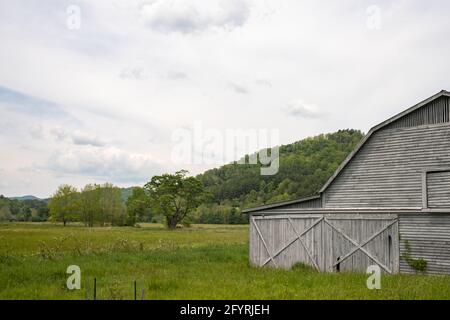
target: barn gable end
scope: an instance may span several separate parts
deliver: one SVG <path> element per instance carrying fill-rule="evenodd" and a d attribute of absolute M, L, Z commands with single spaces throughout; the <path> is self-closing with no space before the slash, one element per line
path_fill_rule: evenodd
<path fill-rule="evenodd" d="M 322 190 L 324 208 L 404 208 L 417 209 L 428 208 L 424 204 L 424 196 L 429 197 L 427 188 L 423 181 L 425 174 L 425 181 L 429 181 L 430 176 L 426 172 L 440 167 L 445 172 L 450 166 L 450 146 L 449 97 L 447 92 L 443 92 L 437 97 L 403 115 L 378 126 L 372 129 L 361 145 L 337 172 Z M 450 209 L 449 203 L 439 202 Z"/>

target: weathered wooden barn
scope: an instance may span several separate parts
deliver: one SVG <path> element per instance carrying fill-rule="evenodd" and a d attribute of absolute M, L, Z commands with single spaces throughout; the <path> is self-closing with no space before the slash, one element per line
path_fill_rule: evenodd
<path fill-rule="evenodd" d="M 348 271 L 365 271 L 369 265 L 378 264 L 386 273 L 409 273 L 421 271 L 431 274 L 450 274 L 450 92 L 442 91 L 437 94 L 372 128 L 361 142 L 340 166 L 319 192 L 317 196 L 244 210 L 250 217 L 250 262 L 257 266 L 268 266 L 288 268 L 300 262 L 325 272 Z"/>

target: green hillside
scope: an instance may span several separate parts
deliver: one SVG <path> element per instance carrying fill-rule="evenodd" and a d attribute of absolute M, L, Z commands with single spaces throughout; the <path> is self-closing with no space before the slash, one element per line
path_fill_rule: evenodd
<path fill-rule="evenodd" d="M 249 207 L 308 196 L 316 193 L 363 137 L 363 133 L 358 130 L 349 129 L 327 134 L 323 134 L 286 145 L 280 146 L 280 165 L 279 172 L 272 176 L 260 176 L 260 165 L 229 164 L 215 169 L 209 170 L 197 176 L 212 194 L 212 204 L 208 205 L 209 210 L 225 212 L 230 211 L 235 207 Z M 208 211 L 204 208 L 199 208 L 200 216 Z M 212 223 L 218 221 L 213 220 L 200 221 Z"/>

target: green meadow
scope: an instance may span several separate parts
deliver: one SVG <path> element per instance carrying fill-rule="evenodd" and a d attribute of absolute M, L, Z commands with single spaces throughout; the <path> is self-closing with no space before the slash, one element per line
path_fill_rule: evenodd
<path fill-rule="evenodd" d="M 167 230 L 160 224 L 143 224 L 139 227 L 87 228 L 75 225 L 65 227 L 48 223 L 10 223 L 0 225 L 0 299 L 92 299 L 94 277 L 97 282 L 97 299 L 133 299 L 135 280 L 139 299 L 159 299 L 450 299 L 450 277 L 415 275 L 383 275 L 381 290 L 367 290 L 366 285 L 367 275 L 346 273 L 334 274 L 322 274 L 301 266 L 288 270 L 251 267 L 248 262 L 248 225 L 197 225 L 172 231 Z M 78 265 L 81 269 L 81 290 L 67 290 L 66 285 L 67 276 L 66 270 L 69 265 Z"/>

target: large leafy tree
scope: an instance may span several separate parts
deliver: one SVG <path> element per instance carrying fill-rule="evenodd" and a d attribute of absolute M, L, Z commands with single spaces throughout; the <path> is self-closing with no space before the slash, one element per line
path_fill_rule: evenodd
<path fill-rule="evenodd" d="M 64 227 L 68 221 L 74 221 L 78 219 L 78 213 L 79 195 L 76 188 L 69 185 L 61 185 L 52 197 L 49 203 L 49 207 L 50 215 L 51 220 L 56 221 L 63 222 Z"/>
<path fill-rule="evenodd" d="M 185 169 L 172 174 L 166 174 L 159 176 L 154 176 L 144 187 L 148 193 L 150 205 L 152 209 L 155 213 L 164 215 L 166 219 L 168 229 L 175 229 L 177 224 L 181 222 L 203 202 L 206 195 L 203 184 L 196 177 L 188 177 Z"/>

